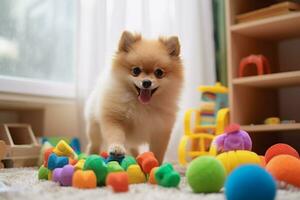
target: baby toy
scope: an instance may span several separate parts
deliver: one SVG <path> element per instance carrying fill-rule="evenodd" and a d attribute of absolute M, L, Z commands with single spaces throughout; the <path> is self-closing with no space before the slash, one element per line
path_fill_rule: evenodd
<path fill-rule="evenodd" d="M 273 178 L 269 173 L 259 166 L 255 165 L 243 165 L 234 170 L 228 177 L 225 184 L 225 195 L 227 200 L 274 200 L 276 195 L 276 186 L 275 182 Z"/>
<path fill-rule="evenodd" d="M 75 166 L 75 170 L 79 170 L 78 169 L 82 170 L 84 166 L 85 160 L 83 159 L 79 160 L 78 161 L 75 165 L 74 168 Z"/>
<path fill-rule="evenodd" d="M 40 165 L 44 164 L 45 160 L 46 161 L 45 157 L 45 153 L 47 150 L 52 148 L 53 150 L 53 146 L 47 141 L 45 141 L 42 146 L 40 152 L 38 163 Z"/>
<path fill-rule="evenodd" d="M 124 171 L 124 170 L 117 161 L 111 161 L 107 163 L 107 167 L 108 173 L 115 172 L 120 172 Z"/>
<path fill-rule="evenodd" d="M 69 163 L 69 161 L 68 157 L 62 156 L 58 156 L 54 153 L 53 153 L 49 156 L 48 161 L 48 169 L 53 170 L 56 168 L 61 168 Z"/>
<path fill-rule="evenodd" d="M 176 187 L 179 185 L 180 181 L 180 176 L 178 172 L 174 170 L 172 165 L 168 163 L 165 163 L 156 169 L 154 174 L 156 182 L 158 183 L 158 185 L 165 187 Z"/>
<path fill-rule="evenodd" d="M 246 131 L 241 130 L 239 125 L 237 124 L 232 124 L 225 128 L 225 133 L 218 136 L 214 139 L 212 146 L 213 146 L 217 149 L 217 153 L 220 153 L 235 150 L 247 150 L 251 151 L 252 147 L 252 143 L 251 139 L 249 135 Z"/>
<path fill-rule="evenodd" d="M 130 156 L 125 156 L 125 157 L 122 161 L 121 165 L 124 170 L 128 170 L 127 169 L 130 165 L 137 164 L 136 159 L 134 157 Z"/>
<path fill-rule="evenodd" d="M 116 162 L 121 163 L 125 156 L 123 155 L 118 155 L 110 154 L 106 159 L 106 163 L 110 162 L 111 161 L 118 161 Z"/>
<path fill-rule="evenodd" d="M 284 188 L 289 186 L 290 185 L 294 186 L 295 187 L 300 188 L 300 160 L 297 158 L 293 156 L 289 155 L 278 155 L 270 160 L 267 164 L 266 166 L 266 170 L 272 174 L 278 182 L 283 182 L 284 184 L 279 185 Z"/>
<path fill-rule="evenodd" d="M 59 156 L 65 156 L 70 157 L 75 159 L 79 158 L 78 157 L 74 150 L 63 140 L 61 140 L 56 146 L 53 150 L 54 153 Z"/>
<path fill-rule="evenodd" d="M 52 180 L 52 172 L 53 171 L 49 170 L 48 175 L 48 180 Z"/>
<path fill-rule="evenodd" d="M 109 156 L 110 155 L 106 152 L 104 151 L 100 153 L 100 156 L 104 158 L 105 159 L 107 159 Z"/>
<path fill-rule="evenodd" d="M 149 183 L 154 185 L 158 183 L 157 182 L 155 178 L 155 174 L 157 169 L 159 168 L 157 167 L 153 167 L 155 168 L 152 168 L 151 172 L 150 172 L 148 181 Z"/>
<path fill-rule="evenodd" d="M 268 125 L 275 124 L 280 124 L 280 118 L 276 117 L 270 117 L 266 119 L 265 118 L 264 124 L 270 124 Z"/>
<path fill-rule="evenodd" d="M 49 157 L 53 152 L 54 147 L 50 147 L 52 148 L 47 148 L 49 149 L 45 150 L 44 155 L 44 166 L 47 167 L 48 167 L 48 161 Z"/>
<path fill-rule="evenodd" d="M 72 186 L 78 188 L 87 189 L 92 188 L 96 188 L 97 184 L 97 179 L 95 174 L 94 171 L 90 170 L 83 171 L 81 170 L 76 170 L 73 176 L 72 182 Z"/>
<path fill-rule="evenodd" d="M 265 56 L 261 55 L 251 55 L 244 58 L 240 61 L 239 72 L 239 77 L 249 76 L 248 75 L 248 73 L 246 73 L 246 69 L 247 69 L 252 65 L 250 64 L 255 64 L 255 65 L 257 72 L 258 75 L 269 74 L 271 73 L 270 66 L 268 59 Z"/>
<path fill-rule="evenodd" d="M 261 160 L 259 156 L 255 153 L 250 151 L 240 150 L 236 151 L 232 151 L 226 152 L 220 154 L 215 158 L 218 160 L 222 163 L 226 170 L 227 174 L 230 174 L 231 171 L 237 167 L 241 165 L 248 164 L 255 164 L 259 165 L 261 164 Z"/>
<path fill-rule="evenodd" d="M 80 143 L 78 138 L 73 138 L 72 140 L 71 138 L 70 144 L 71 148 L 78 154 L 82 153 L 81 152 L 81 150 Z"/>
<path fill-rule="evenodd" d="M 226 175 L 226 173 L 222 163 L 215 158 L 211 156 L 202 156 L 192 160 L 187 169 L 186 173 L 187 181 L 189 185 L 195 193 L 206 193 L 219 192 L 220 190 L 223 186 L 225 181 Z"/>
<path fill-rule="evenodd" d="M 129 177 L 129 183 L 132 184 L 145 183 L 146 181 L 146 177 L 139 165 L 135 164 L 134 165 L 130 165 L 127 169 L 127 173 Z"/>
<path fill-rule="evenodd" d="M 125 172 L 115 172 L 113 173 L 109 173 L 106 180 L 106 184 L 107 186 L 111 186 L 115 193 L 116 192 L 127 192 L 129 188 L 129 181 L 128 174 Z"/>
<path fill-rule="evenodd" d="M 105 181 L 108 171 L 107 166 L 105 163 L 103 158 L 97 155 L 92 155 L 88 157 L 85 162 L 84 165 L 83 169 L 86 170 L 93 170 L 97 178 L 97 185 L 101 186 L 104 185 L 105 185 Z"/>
<path fill-rule="evenodd" d="M 49 169 L 45 167 L 43 165 L 39 168 L 38 175 L 38 179 L 43 180 L 48 180 L 48 177 Z"/>
<path fill-rule="evenodd" d="M 69 158 L 69 164 L 71 165 L 75 165 L 76 164 L 78 160 L 74 159 L 70 157 Z"/>
<path fill-rule="evenodd" d="M 292 147 L 289 145 L 281 143 L 278 143 L 268 148 L 265 154 L 265 159 L 267 164 L 273 157 L 283 154 L 287 154 L 295 157 L 299 159 L 299 155 L 297 151 Z"/>
<path fill-rule="evenodd" d="M 54 169 L 52 177 L 52 181 L 60 183 L 63 186 L 71 186 L 72 184 L 72 179 L 74 171 L 74 166 L 70 165 L 66 165 L 62 168 L 58 168 Z"/>
<path fill-rule="evenodd" d="M 151 173 L 150 172 L 153 167 L 155 167 L 159 166 L 159 164 L 157 160 L 152 152 L 145 152 L 141 154 L 137 157 L 137 161 L 138 163 L 142 168 L 143 172 L 149 174 L 147 173 Z"/>
<path fill-rule="evenodd" d="M 78 156 L 78 160 L 82 160 L 80 159 L 86 160 L 88 156 L 84 153 L 80 153 Z"/>

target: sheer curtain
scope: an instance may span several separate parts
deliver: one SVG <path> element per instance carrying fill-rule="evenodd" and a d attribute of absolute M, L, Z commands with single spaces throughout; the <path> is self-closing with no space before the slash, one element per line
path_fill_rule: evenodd
<path fill-rule="evenodd" d="M 199 103 L 200 97 L 196 90 L 197 86 L 201 84 L 213 84 L 215 81 L 215 70 L 214 51 L 211 0 L 143 0 L 81 0 L 79 7 L 79 25 L 78 36 L 79 40 L 78 55 L 77 91 L 80 114 L 82 118 L 83 103 L 98 79 L 99 75 L 105 72 L 110 66 L 111 59 L 116 49 L 120 35 L 125 30 L 142 33 L 143 37 L 154 38 L 160 35 L 178 35 L 182 46 L 182 57 L 184 62 L 186 82 L 180 104 L 180 109 L 166 156 L 166 160 L 171 161 L 177 160 L 177 148 L 180 138 L 183 133 L 183 116 L 186 109 L 192 107 L 197 107 Z M 82 124 L 81 142 L 85 145 L 86 139 L 84 134 L 84 125 Z"/>

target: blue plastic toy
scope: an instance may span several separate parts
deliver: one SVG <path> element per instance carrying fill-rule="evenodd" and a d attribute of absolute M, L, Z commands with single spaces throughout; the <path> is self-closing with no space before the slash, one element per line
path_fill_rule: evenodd
<path fill-rule="evenodd" d="M 121 165 L 122 162 L 125 157 L 124 155 L 118 155 L 110 154 L 108 158 L 106 159 L 106 163 L 110 162 L 111 161 L 116 161 Z"/>
<path fill-rule="evenodd" d="M 62 156 L 58 156 L 54 153 L 53 153 L 49 156 L 48 161 L 48 169 L 50 170 L 54 170 L 56 168 L 61 168 L 63 167 L 69 163 L 69 161 L 68 157 Z"/>
<path fill-rule="evenodd" d="M 78 138 L 74 138 L 70 141 L 70 145 L 77 154 L 80 154 L 81 152 L 80 142 Z"/>

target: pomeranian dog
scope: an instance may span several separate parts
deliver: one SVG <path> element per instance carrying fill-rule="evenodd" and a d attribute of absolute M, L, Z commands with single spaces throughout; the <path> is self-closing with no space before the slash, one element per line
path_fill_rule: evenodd
<path fill-rule="evenodd" d="M 115 155 L 123 155 L 127 153 L 135 156 L 139 153 L 137 148 L 142 144 L 148 143 L 150 151 L 154 153 L 160 163 L 162 162 L 166 151 L 178 108 L 178 101 L 183 82 L 183 68 L 180 56 L 180 46 L 178 38 L 174 36 L 167 38 L 161 37 L 156 40 L 149 40 L 145 39 L 139 34 L 134 34 L 124 31 L 119 42 L 119 46 L 109 72 L 98 84 L 88 99 L 86 106 L 86 115 L 88 142 L 87 153 L 98 153 L 103 150 Z"/>

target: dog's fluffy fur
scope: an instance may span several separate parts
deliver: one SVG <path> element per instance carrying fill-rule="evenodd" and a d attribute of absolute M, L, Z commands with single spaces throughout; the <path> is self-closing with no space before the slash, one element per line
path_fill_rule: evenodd
<path fill-rule="evenodd" d="M 148 143 L 150 149 L 161 163 L 167 147 L 177 111 L 177 104 L 183 81 L 183 68 L 180 56 L 180 45 L 177 37 L 161 38 L 157 40 L 146 40 L 139 35 L 124 31 L 119 43 L 119 47 L 113 62 L 109 75 L 105 77 L 105 81 L 100 82 L 90 96 L 87 102 L 86 109 L 87 131 L 89 142 L 87 149 L 88 153 L 99 153 L 100 150 L 105 150 L 113 154 L 123 154 L 128 153 L 134 155 L 138 153 L 138 146 L 144 143 Z M 143 86 L 143 80 L 150 80 L 152 84 L 147 91 Z M 154 72 L 158 69 L 162 69 L 163 75 L 159 77 Z M 139 74 L 134 74 L 133 70 L 136 66 L 141 69 Z"/>

